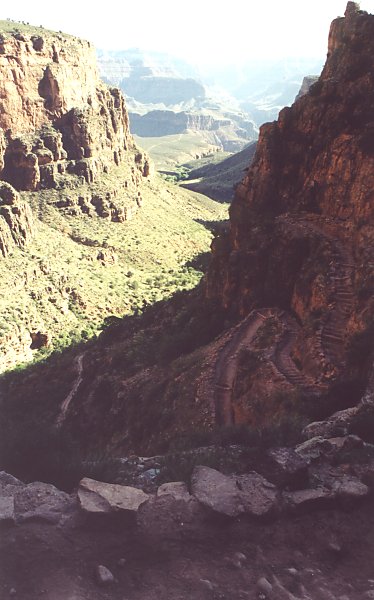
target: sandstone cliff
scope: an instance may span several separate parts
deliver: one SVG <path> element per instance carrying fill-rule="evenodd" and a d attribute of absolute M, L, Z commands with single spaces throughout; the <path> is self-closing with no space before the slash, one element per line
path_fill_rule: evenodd
<path fill-rule="evenodd" d="M 222 210 L 209 201 L 202 201 L 152 175 L 152 164 L 135 144 L 129 131 L 127 110 L 121 92 L 102 83 L 98 77 L 94 50 L 89 43 L 64 34 L 9 21 L 0 21 L 0 283 L 0 372 L 26 361 L 40 358 L 95 334 L 106 318 L 131 314 L 145 303 L 158 300 L 173 293 L 180 285 L 192 287 L 202 274 L 185 265 L 197 254 L 208 248 L 212 236 L 202 223 L 215 217 Z M 168 246 L 159 240 L 168 238 Z"/>
<path fill-rule="evenodd" d="M 34 225 L 32 212 L 28 204 L 20 200 L 19 195 L 9 184 L 0 181 L 0 251 L 4 257 L 8 255 L 14 245 L 23 248 L 32 239 L 34 232 Z"/>
<path fill-rule="evenodd" d="M 320 78 L 293 106 L 282 110 L 277 122 L 262 125 L 256 153 L 251 168 L 238 186 L 230 211 L 230 230 L 215 240 L 213 247 L 213 262 L 206 283 L 206 297 L 216 300 L 235 319 L 241 318 L 257 307 L 276 307 L 297 320 L 280 326 L 286 335 L 272 358 L 280 365 L 284 351 L 293 358 L 284 361 L 281 374 L 293 382 L 296 388 L 306 390 L 305 377 L 328 386 L 352 374 L 352 359 L 361 339 L 361 359 L 354 358 L 365 380 L 369 366 L 366 358 L 372 349 L 371 333 L 374 313 L 373 280 L 374 157 L 372 140 L 373 120 L 373 62 L 374 16 L 361 11 L 355 3 L 349 1 L 344 18 L 336 19 L 331 26 L 327 61 Z M 247 376 L 247 391 L 242 393 L 242 400 L 260 394 L 263 380 L 274 381 L 274 376 L 261 365 Z M 354 402 L 353 393 L 346 390 L 346 402 Z"/>
<path fill-rule="evenodd" d="M 134 161 L 135 147 L 128 128 L 128 116 L 123 97 L 119 90 L 105 86 L 99 79 L 94 50 L 90 43 L 73 37 L 51 32 L 14 27 L 13 31 L 8 27 L 0 37 L 0 103 L 0 176 L 19 190 L 36 190 L 40 188 L 58 187 L 62 176 L 66 173 L 83 177 L 88 184 L 96 181 L 102 173 L 132 156 L 132 161 L 140 175 L 149 175 L 149 164 L 140 153 Z"/>

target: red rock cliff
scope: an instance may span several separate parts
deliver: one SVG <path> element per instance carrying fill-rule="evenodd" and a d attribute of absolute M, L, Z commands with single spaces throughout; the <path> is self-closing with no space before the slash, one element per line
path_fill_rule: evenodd
<path fill-rule="evenodd" d="M 216 241 L 213 250 L 215 258 L 208 280 L 208 295 L 220 298 L 225 307 L 230 308 L 237 314 L 245 314 L 253 304 L 269 299 L 264 289 L 269 273 L 279 279 L 272 271 L 274 261 L 278 264 L 285 245 L 291 254 L 285 262 L 303 263 L 303 257 L 290 249 L 291 239 L 280 231 L 281 216 L 308 213 L 325 228 L 331 219 L 329 227 L 337 229 L 333 235 L 344 237 L 348 231 L 358 261 L 365 251 L 365 241 L 373 224 L 374 206 L 374 84 L 374 16 L 359 10 L 355 3 L 349 2 L 345 18 L 336 19 L 331 26 L 328 58 L 319 81 L 290 108 L 282 109 L 277 122 L 265 124 L 262 128 L 255 158 L 246 176 L 238 186 L 230 212 L 230 231 L 227 236 Z M 262 292 L 248 284 L 255 272 L 257 280 L 262 279 Z M 281 276 L 275 298 L 290 283 L 288 279 Z M 270 254 L 277 234 L 281 239 L 277 240 L 275 255 Z M 261 250 L 266 245 L 266 253 L 261 256 Z M 285 264 L 281 269 L 284 275 L 287 268 Z M 291 271 L 299 270 L 290 265 Z"/>
<path fill-rule="evenodd" d="M 119 90 L 105 86 L 99 79 L 94 50 L 90 43 L 73 37 L 40 30 L 30 33 L 22 33 L 16 29 L 12 32 L 3 32 L 0 37 L 0 178 L 6 180 L 20 190 L 35 190 L 41 187 L 56 187 L 56 175 L 67 172 L 81 176 L 89 183 L 97 179 L 101 172 L 105 172 L 114 164 L 118 164 L 128 156 L 128 151 L 135 148 L 129 131 L 128 116 L 123 97 Z M 149 166 L 143 157 L 138 157 L 136 168 L 144 175 L 148 174 Z"/>
<path fill-rule="evenodd" d="M 374 209 L 374 16 L 360 10 L 356 3 L 348 2 L 345 18 L 337 18 L 331 25 L 327 61 L 320 78 L 305 96 L 298 99 L 293 106 L 282 110 L 277 121 L 262 126 L 255 157 L 247 175 L 238 186 L 230 211 L 230 229 L 213 242 L 213 259 L 206 283 L 206 296 L 217 301 L 237 321 L 255 308 L 271 307 L 297 319 L 292 326 L 282 321 L 287 333 L 273 357 L 282 374 L 298 385 L 299 375 L 305 375 L 328 382 L 347 375 L 354 363 L 360 363 L 362 376 L 369 363 L 368 356 L 372 350 L 374 309 L 374 229 L 373 225 Z M 269 372 L 266 376 L 270 382 L 275 376 Z M 296 367 L 289 358 L 290 352 L 296 362 Z"/>

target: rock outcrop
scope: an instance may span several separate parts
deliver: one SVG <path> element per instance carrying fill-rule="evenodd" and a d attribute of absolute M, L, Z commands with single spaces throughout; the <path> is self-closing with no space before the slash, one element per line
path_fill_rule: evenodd
<path fill-rule="evenodd" d="M 46 31 L 43 35 L 20 34 L 15 26 L 14 33 L 2 33 L 0 41 L 0 69 L 2 76 L 0 87 L 1 106 L 0 121 L 0 176 L 19 190 L 33 191 L 42 188 L 58 187 L 62 176 L 66 174 L 82 177 L 88 184 L 96 181 L 114 165 L 118 165 L 130 157 L 140 176 L 147 176 L 146 158 L 134 161 L 135 147 L 129 131 L 128 116 L 123 97 L 119 89 L 106 87 L 99 79 L 94 50 L 90 43 L 76 38 Z"/>
<path fill-rule="evenodd" d="M 309 92 L 310 88 L 318 81 L 319 77 L 317 76 L 309 75 L 311 76 L 305 76 L 303 79 L 302 84 L 298 93 L 295 99 L 296 100 L 297 100 Z"/>
<path fill-rule="evenodd" d="M 28 204 L 20 199 L 19 195 L 13 187 L 4 181 L 0 181 L 0 251 L 4 258 L 9 254 L 14 247 L 24 248 L 34 235 L 34 222 L 32 212 Z"/>
<path fill-rule="evenodd" d="M 249 170 L 237 188 L 230 210 L 230 229 L 213 242 L 213 261 L 206 282 L 206 296 L 217 302 L 234 319 L 242 318 L 255 308 L 272 306 L 284 310 L 284 335 L 273 345 L 269 336 L 267 358 L 274 363 L 266 372 L 262 370 L 264 362 L 246 380 L 247 394 L 253 396 L 255 382 L 261 386 L 260 379 L 276 382 L 280 380 L 273 367 L 295 388 L 308 396 L 313 392 L 312 379 L 331 389 L 331 383 L 349 377 L 366 382 L 371 365 L 367 358 L 372 350 L 370 330 L 374 315 L 373 288 L 374 193 L 373 112 L 373 62 L 374 16 L 361 11 L 355 3 L 348 3 L 345 17 L 336 19 L 331 26 L 327 61 L 320 78 L 293 106 L 282 110 L 277 121 L 262 126 L 255 156 Z M 362 391 L 353 385 L 334 400 L 342 407 L 358 402 Z M 362 344 L 366 347 L 359 368 L 357 354 Z M 321 388 L 316 396 L 327 396 Z M 262 388 L 261 397 L 269 393 Z M 292 322 L 291 313 L 297 317 Z"/>

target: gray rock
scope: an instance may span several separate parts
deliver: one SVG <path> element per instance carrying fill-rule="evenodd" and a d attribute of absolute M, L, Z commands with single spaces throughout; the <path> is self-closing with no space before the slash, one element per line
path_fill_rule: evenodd
<path fill-rule="evenodd" d="M 75 500 L 63 491 L 59 490 L 53 485 L 40 482 L 34 482 L 26 485 L 14 487 L 14 492 L 15 510 L 17 522 L 22 522 L 32 520 L 41 520 L 49 523 L 56 524 L 68 513 L 72 512 L 76 506 Z"/>
<path fill-rule="evenodd" d="M 225 560 L 226 563 L 235 568 L 240 569 L 244 566 L 243 565 L 247 559 L 246 555 L 240 552 L 235 552 L 234 555 L 226 557 Z"/>
<path fill-rule="evenodd" d="M 257 588 L 260 592 L 264 593 L 266 597 L 270 595 L 271 594 L 273 590 L 273 586 L 272 585 L 265 577 L 261 577 L 257 582 Z"/>
<path fill-rule="evenodd" d="M 274 477 L 271 478 L 279 485 L 283 487 L 285 486 L 296 485 L 305 481 L 307 477 L 308 461 L 303 458 L 300 454 L 293 449 L 284 447 L 286 448 L 276 448 L 268 451 L 268 456 L 272 464 L 274 471 Z"/>
<path fill-rule="evenodd" d="M 234 556 L 235 560 L 240 560 L 238 561 L 245 562 L 247 560 L 247 556 L 243 553 L 241 552 L 237 552 L 233 554 L 235 555 Z"/>
<path fill-rule="evenodd" d="M 355 477 L 353 476 L 348 476 L 336 481 L 334 487 L 333 485 L 333 490 L 336 494 L 338 498 L 345 500 L 359 500 L 365 498 L 369 493 L 369 488 Z"/>
<path fill-rule="evenodd" d="M 365 592 L 364 592 L 363 596 L 365 600 L 374 600 L 374 590 L 369 590 Z"/>
<path fill-rule="evenodd" d="M 10 474 L 4 471 L 0 471 L 0 487 L 7 485 L 21 486 L 25 485 L 25 484 Z"/>
<path fill-rule="evenodd" d="M 115 583 L 115 579 L 113 575 L 110 570 L 106 567 L 102 565 L 98 565 L 95 570 L 96 579 L 99 584 L 102 585 L 107 585 Z"/>
<path fill-rule="evenodd" d="M 331 541 L 333 542 L 329 542 L 327 546 L 328 549 L 332 554 L 337 555 L 341 554 L 342 550 L 342 549 L 341 545 L 337 542 L 335 541 Z"/>
<path fill-rule="evenodd" d="M 191 480 L 192 494 L 205 506 L 218 513 L 233 517 L 246 513 L 258 517 L 267 515 L 275 510 L 277 503 L 277 491 L 274 485 L 270 483 L 260 475 L 254 472 L 239 476 L 227 476 L 209 467 L 199 466 L 194 469 Z"/>
<path fill-rule="evenodd" d="M 308 462 L 309 464 L 313 461 L 318 459 L 329 450 L 331 446 L 327 440 L 322 437 L 319 436 L 309 439 L 296 447 L 296 451 L 298 455 Z"/>
<path fill-rule="evenodd" d="M 349 452 L 355 449 L 363 447 L 364 443 L 358 436 L 352 435 L 346 435 L 348 436 L 330 438 L 326 439 L 319 436 L 309 439 L 296 447 L 296 452 L 310 464 L 322 457 L 330 458 L 335 457 L 341 453 Z"/>
<path fill-rule="evenodd" d="M 321 488 L 301 490 L 283 493 L 283 499 L 286 510 L 295 511 L 300 511 L 323 507 L 324 507 L 330 504 L 333 497 L 331 490 L 321 487 Z"/>
<path fill-rule="evenodd" d="M 314 422 L 311 423 L 306 426 L 303 431 L 303 436 L 308 439 L 313 438 L 318 436 L 324 438 L 330 438 L 337 435 L 345 435 L 348 433 L 350 424 L 352 420 L 358 413 L 360 409 L 358 405 L 338 412 L 333 415 L 324 421 Z"/>
<path fill-rule="evenodd" d="M 196 466 L 193 472 L 191 480 L 191 485 L 192 493 L 200 503 L 216 512 L 232 517 L 235 517 L 245 512 L 245 508 L 241 491 L 237 485 L 236 481 L 231 477 L 224 475 L 218 471 L 204 466 Z"/>
<path fill-rule="evenodd" d="M 14 498 L 10 496 L 8 497 L 0 497 L 0 526 L 5 525 L 14 524 L 15 522 Z"/>
<path fill-rule="evenodd" d="M 350 502 L 364 498 L 369 494 L 369 488 L 354 475 L 346 474 L 344 467 L 333 467 L 329 465 L 323 464 L 314 467 L 311 471 L 311 482 L 316 487 L 322 487 L 330 490 L 332 497 L 343 502 Z"/>
<path fill-rule="evenodd" d="M 182 482 L 168 482 L 170 483 L 165 483 L 160 486 L 157 491 L 157 496 L 167 495 L 171 495 L 176 499 L 184 500 L 188 501 L 191 497 L 187 487 L 186 483 Z"/>
<path fill-rule="evenodd" d="M 255 472 L 252 472 L 248 474 L 234 477 L 237 485 L 242 492 L 241 497 L 244 508 L 244 512 L 253 516 L 260 517 L 274 513 L 278 506 L 278 493 L 277 488 L 263 477 Z"/>
<path fill-rule="evenodd" d="M 81 507 L 84 512 L 94 514 L 108 514 L 116 512 L 131 512 L 135 513 L 142 504 L 149 499 L 149 495 L 136 488 L 114 484 L 109 484 L 93 480 L 94 479 L 85 478 L 80 481 L 78 489 L 78 496 Z"/>

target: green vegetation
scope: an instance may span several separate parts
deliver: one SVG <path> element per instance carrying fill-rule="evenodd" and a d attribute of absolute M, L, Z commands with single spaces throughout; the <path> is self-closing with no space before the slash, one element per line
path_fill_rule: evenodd
<path fill-rule="evenodd" d="M 57 208 L 67 197 L 87 193 L 88 189 L 84 184 L 73 189 L 43 190 L 38 193 L 23 193 L 22 197 L 29 202 L 35 215 L 39 216 L 35 238 L 25 250 L 17 249 L 0 263 L 2 286 L 0 293 L 0 309 L 3 316 L 1 326 L 0 350 L 5 358 L 9 349 L 14 347 L 19 356 L 2 364 L 4 368 L 31 358 L 43 358 L 50 353 L 95 335 L 107 317 L 132 314 L 145 306 L 169 297 L 179 290 L 187 290 L 196 286 L 202 275 L 191 263 L 197 256 L 208 250 L 212 236 L 203 223 L 212 219 L 220 220 L 226 217 L 226 209 L 202 196 L 189 193 L 167 185 L 157 175 L 152 182 L 144 182 L 141 189 L 143 205 L 132 219 L 120 224 L 95 215 L 89 216 L 78 209 Z M 30 352 L 30 333 L 39 331 L 49 335 L 49 346 Z M 127 176 L 118 168 L 105 175 L 101 184 L 104 188 L 113 189 L 116 183 Z M 116 203 L 121 203 L 121 198 L 116 197 Z"/>
<path fill-rule="evenodd" d="M 157 137 L 144 137 L 134 136 L 138 145 L 146 150 L 154 161 L 157 169 L 164 172 L 174 172 L 178 165 L 182 165 L 194 159 L 209 155 L 214 155 L 219 149 L 213 132 L 205 131 L 187 131 L 186 133 Z"/>
<path fill-rule="evenodd" d="M 43 36 L 48 35 L 56 37 L 61 34 L 65 37 L 73 38 L 74 36 L 60 32 L 56 32 L 51 30 L 45 29 L 42 25 L 38 26 L 30 25 L 30 23 L 17 21 L 14 21 L 10 19 L 0 20 L 0 29 L 2 33 L 15 34 L 34 35 L 38 35 Z"/>

